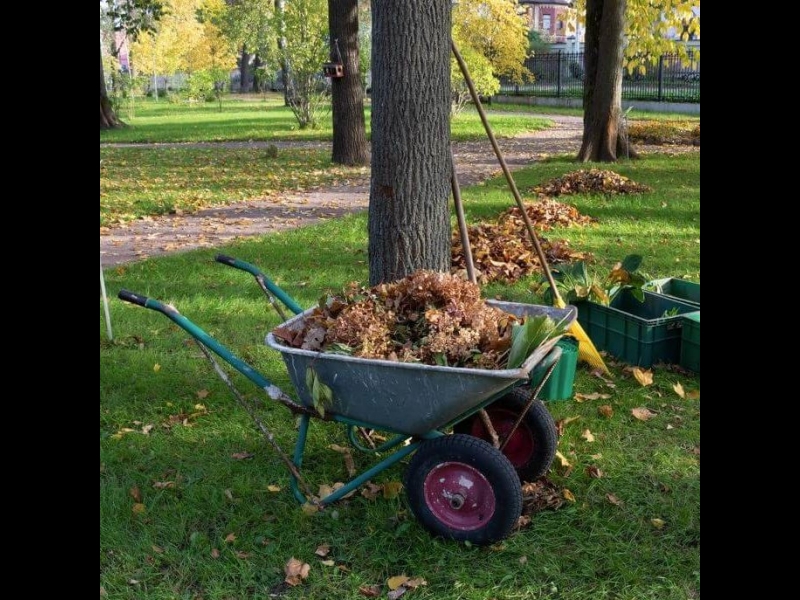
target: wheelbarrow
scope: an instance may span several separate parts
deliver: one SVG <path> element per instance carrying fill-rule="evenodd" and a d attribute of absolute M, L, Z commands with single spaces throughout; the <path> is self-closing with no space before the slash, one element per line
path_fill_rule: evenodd
<path fill-rule="evenodd" d="M 410 456 L 402 479 L 408 504 L 416 518 L 432 535 L 479 545 L 494 543 L 510 535 L 522 511 L 521 480 L 532 481 L 546 474 L 556 453 L 557 435 L 554 420 L 537 395 L 560 358 L 559 335 L 537 347 L 519 368 L 499 370 L 438 366 L 362 358 L 290 347 L 280 343 L 270 331 L 265 343 L 281 354 L 298 399 L 293 398 L 171 306 L 124 289 L 117 294 L 121 300 L 160 312 L 191 335 L 204 350 L 209 349 L 265 392 L 269 398 L 283 404 L 299 417 L 298 433 L 289 467 L 292 493 L 301 504 L 314 503 L 320 510 L 350 494 L 379 474 Z M 343 424 L 352 448 L 375 457 L 371 466 L 328 495 L 318 499 L 300 489 L 301 471 L 308 430 L 313 419 Z M 284 320 L 278 300 L 294 314 L 282 326 L 298 329 L 314 309 L 305 310 L 254 265 L 220 254 L 215 261 L 251 273 Z M 577 317 L 574 307 L 562 308 L 489 300 L 489 304 L 518 317 L 546 315 L 568 326 Z M 323 413 L 316 408 L 305 377 L 310 366 L 318 379 L 332 390 L 333 400 Z M 387 434 L 379 445 L 366 444 L 364 432 L 379 431 Z M 545 373 L 536 390 L 529 384 L 532 378 Z"/>

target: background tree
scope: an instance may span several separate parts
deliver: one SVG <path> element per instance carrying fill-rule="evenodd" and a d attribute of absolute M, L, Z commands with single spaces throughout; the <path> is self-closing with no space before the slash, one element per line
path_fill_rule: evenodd
<path fill-rule="evenodd" d="M 102 12 L 103 5 L 107 7 L 106 14 L 111 20 L 115 31 L 123 32 L 129 40 L 135 40 L 140 33 L 152 29 L 162 14 L 163 8 L 161 0 L 114 0 L 107 2 L 101 0 L 100 4 Z M 115 113 L 108 96 L 103 63 L 103 48 L 101 40 L 100 49 L 100 129 L 104 129 L 122 126 L 122 122 Z"/>
<path fill-rule="evenodd" d="M 671 27 L 676 27 L 687 36 L 700 33 L 700 23 L 692 9 L 699 6 L 700 1 L 676 0 L 663 0 L 657 3 L 646 0 L 581 0 L 578 6 L 580 15 L 585 2 L 585 21 L 586 27 L 584 57 L 585 74 L 583 104 L 584 112 L 584 128 L 582 145 L 577 157 L 580 162 L 595 161 L 614 162 L 621 156 L 635 156 L 628 142 L 626 133 L 621 126 L 621 97 L 623 68 L 629 72 L 645 70 L 648 64 L 656 64 L 660 55 L 669 50 L 687 58 L 688 50 L 679 40 L 671 39 L 667 34 Z"/>
<path fill-rule="evenodd" d="M 451 0 L 372 0 L 373 35 L 372 114 L 372 163 L 368 221 L 370 285 L 397 280 L 421 268 L 449 272 L 451 236 L 448 205 L 450 192 L 451 165 L 449 116 L 450 110 L 450 68 Z"/>
<path fill-rule="evenodd" d="M 330 58 L 334 62 L 342 60 L 345 76 L 331 79 L 333 141 L 332 146 L 332 162 L 347 165 L 366 165 L 369 161 L 364 112 L 364 92 L 360 72 L 358 0 L 328 0 L 329 22 L 329 32 L 332 50 Z"/>
<path fill-rule="evenodd" d="M 301 129 L 317 127 L 321 112 L 327 108 L 328 94 L 327 83 L 322 76 L 322 66 L 329 58 L 327 0 L 292 0 L 286 2 L 283 11 L 276 16 L 280 20 L 279 31 L 285 32 L 285 42 L 282 57 L 288 72 L 287 91 L 289 105 Z"/>
<path fill-rule="evenodd" d="M 492 96 L 500 90 L 500 76 L 506 76 L 511 80 L 520 83 L 532 76 L 523 63 L 529 54 L 528 26 L 516 0 L 460 0 L 453 11 L 453 39 L 466 63 L 477 92 L 480 96 Z M 457 113 L 469 98 L 469 92 L 458 64 L 451 59 L 451 80 L 453 88 L 453 110 Z"/>

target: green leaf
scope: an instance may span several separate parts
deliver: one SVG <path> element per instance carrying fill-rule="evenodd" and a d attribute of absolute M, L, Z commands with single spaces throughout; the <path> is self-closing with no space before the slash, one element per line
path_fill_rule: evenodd
<path fill-rule="evenodd" d="M 322 382 L 312 367 L 308 367 L 306 371 L 306 384 L 311 395 L 314 408 L 323 417 L 325 416 L 326 408 L 332 404 L 334 396 L 331 388 Z"/>
<path fill-rule="evenodd" d="M 526 318 L 522 324 L 516 324 L 512 326 L 512 342 L 506 368 L 514 369 L 519 367 L 535 349 L 553 336 L 558 334 L 556 323 L 545 314 Z"/>
<path fill-rule="evenodd" d="M 630 273 L 632 273 L 638 269 L 642 262 L 643 258 L 641 255 L 635 254 L 631 254 L 624 257 L 622 261 L 621 268 Z"/>

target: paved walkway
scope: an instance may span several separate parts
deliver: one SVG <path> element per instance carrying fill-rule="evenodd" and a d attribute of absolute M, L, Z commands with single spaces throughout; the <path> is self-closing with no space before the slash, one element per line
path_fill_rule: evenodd
<path fill-rule="evenodd" d="M 104 267 L 113 266 L 164 254 L 206 247 L 218 247 L 239 238 L 251 237 L 306 225 L 322 220 L 367 209 L 369 194 L 369 176 L 367 168 L 364 177 L 348 186 L 334 186 L 301 193 L 287 193 L 276 198 L 256 199 L 234 204 L 205 209 L 189 215 L 173 215 L 136 221 L 124 226 L 101 230 L 100 241 L 101 260 Z M 580 147 L 583 118 L 570 116 L 547 116 L 555 123 L 552 128 L 507 139 L 497 140 L 509 169 L 513 171 L 549 155 L 577 152 Z M 452 143 L 459 183 L 463 188 L 502 173 L 496 156 L 487 137 L 481 141 Z M 326 148 L 330 143 L 314 142 L 283 142 L 274 145 L 288 147 Z M 271 142 L 194 144 L 233 147 L 264 147 Z M 184 146 L 188 144 L 152 144 L 151 147 Z"/>

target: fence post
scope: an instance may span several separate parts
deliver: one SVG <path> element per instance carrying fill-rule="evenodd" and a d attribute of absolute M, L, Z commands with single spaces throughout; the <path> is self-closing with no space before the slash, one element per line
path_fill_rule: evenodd
<path fill-rule="evenodd" d="M 557 98 L 561 98 L 562 78 L 562 52 L 559 48 L 558 52 L 557 67 L 558 68 L 557 75 Z"/>
<path fill-rule="evenodd" d="M 664 58 L 663 54 L 659 57 L 658 80 L 658 89 L 657 98 L 660 103 L 663 99 L 663 76 Z"/>

